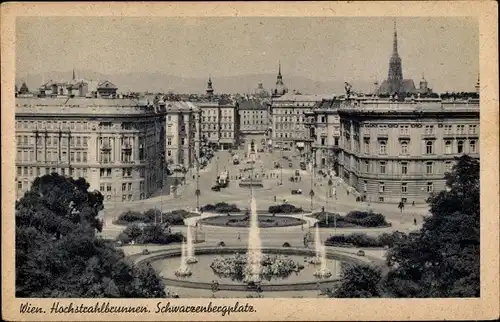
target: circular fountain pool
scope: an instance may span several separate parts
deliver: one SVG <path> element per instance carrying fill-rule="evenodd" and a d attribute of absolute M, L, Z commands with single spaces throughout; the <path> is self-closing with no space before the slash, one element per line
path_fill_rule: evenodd
<path fill-rule="evenodd" d="M 219 290 L 246 290 L 247 286 L 243 281 L 215 273 L 211 266 L 215 258 L 233 256 L 237 253 L 245 257 L 247 249 L 227 247 L 205 247 L 196 249 L 197 263 L 190 265 L 192 275 L 185 277 L 176 276 L 175 272 L 180 265 L 181 249 L 172 249 L 150 254 L 137 259 L 136 264 L 149 262 L 162 278 L 166 285 L 178 286 L 187 288 L 210 289 L 212 281 L 216 280 L 219 284 Z M 325 278 L 318 278 L 313 275 L 321 266 L 308 263 L 311 258 L 316 255 L 312 249 L 288 248 L 263 248 L 262 253 L 268 255 L 278 255 L 292 260 L 300 264 L 303 268 L 284 277 L 270 276 L 262 278 L 261 284 L 264 291 L 299 290 L 314 290 L 318 288 L 318 284 L 330 285 L 340 280 L 341 265 L 344 263 L 364 261 L 364 260 L 351 255 L 334 252 L 327 252 L 327 268 L 332 272 L 332 276 Z"/>

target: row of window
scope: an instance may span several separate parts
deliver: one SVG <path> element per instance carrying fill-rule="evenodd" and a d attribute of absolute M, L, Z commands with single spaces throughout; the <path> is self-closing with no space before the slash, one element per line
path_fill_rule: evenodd
<path fill-rule="evenodd" d="M 425 163 L 425 173 L 428 174 L 433 174 L 435 173 L 434 166 L 434 162 L 430 161 L 426 162 Z M 385 161 L 379 161 L 378 164 L 379 164 L 378 173 L 381 174 L 386 174 L 387 168 L 387 162 Z M 408 162 L 400 162 L 399 164 L 400 170 L 399 174 L 408 174 Z M 451 161 L 446 161 L 445 164 L 445 172 L 449 172 L 452 170 L 453 164 Z M 366 173 L 370 173 L 370 161 L 366 161 L 364 163 L 365 165 L 365 169 L 364 169 Z"/>
<path fill-rule="evenodd" d="M 233 133 L 231 132 L 221 132 L 220 135 L 221 138 L 233 138 Z M 217 132 L 207 132 L 205 133 L 207 138 L 213 137 L 216 138 L 218 137 Z"/>
<path fill-rule="evenodd" d="M 100 177 L 111 177 L 112 175 L 112 168 L 101 168 L 100 171 Z M 132 177 L 132 168 L 122 168 L 122 176 L 125 177 Z M 142 178 L 146 177 L 145 176 L 145 170 L 144 168 L 140 168 L 138 169 L 139 175 Z"/>
<path fill-rule="evenodd" d="M 275 123 L 280 122 L 290 122 L 294 123 L 296 122 L 300 123 L 304 123 L 305 119 L 302 117 L 282 117 L 276 116 L 274 120 Z"/>
<path fill-rule="evenodd" d="M 465 133 L 472 134 L 478 134 L 478 125 L 468 125 L 466 133 L 466 125 L 444 125 L 444 134 L 467 134 Z M 424 135 L 431 135 L 436 134 L 435 129 L 438 127 L 434 125 L 424 125 Z M 410 135 L 411 128 L 410 125 L 398 125 L 400 135 Z M 389 128 L 387 124 L 378 124 L 378 132 L 382 134 L 387 134 Z M 359 127 L 355 126 L 354 129 L 354 133 L 359 136 Z M 350 131 L 345 127 L 345 132 L 350 136 Z"/>
<path fill-rule="evenodd" d="M 203 116 L 202 118 L 202 122 L 216 122 L 218 121 L 217 117 L 213 116 L 212 117 L 208 116 L 208 117 Z M 221 123 L 222 122 L 232 122 L 232 116 L 224 116 L 220 118 Z"/>
<path fill-rule="evenodd" d="M 69 129 L 74 130 L 91 130 L 91 126 L 89 122 L 69 121 L 16 121 L 16 129 L 51 129 L 58 130 L 60 129 L 65 130 Z"/>
<path fill-rule="evenodd" d="M 83 162 L 88 162 L 88 153 L 84 151 L 73 151 L 69 153 L 66 151 L 55 151 L 47 150 L 49 151 L 38 150 L 35 158 L 35 152 L 32 150 L 17 150 L 16 161 L 29 162 L 74 162 L 78 163 Z M 68 154 L 70 159 L 68 161 Z"/>
<path fill-rule="evenodd" d="M 45 146 L 58 146 L 60 142 L 62 146 L 68 146 L 68 137 L 50 136 L 36 136 L 36 144 L 43 147 L 45 139 Z M 69 145 L 79 147 L 88 147 L 88 137 L 75 136 L 71 136 L 69 139 Z M 27 145 L 35 145 L 35 135 L 30 136 L 24 135 L 17 135 L 16 138 L 16 143 L 18 146 Z"/>
<path fill-rule="evenodd" d="M 130 162 L 134 162 L 133 153 L 129 150 L 123 150 L 121 154 L 120 162 L 128 163 Z M 99 162 L 104 163 L 109 163 L 113 162 L 112 153 L 109 151 L 104 151 L 99 154 Z"/>
<path fill-rule="evenodd" d="M 68 175 L 77 178 L 81 177 L 86 178 L 88 172 L 87 168 L 72 168 L 40 167 L 17 167 L 17 177 L 37 177 L 48 174 L 53 173 L 58 173 L 62 175 Z"/>
<path fill-rule="evenodd" d="M 465 153 L 466 141 L 464 140 L 458 140 L 456 146 L 455 150 L 451 140 L 445 140 L 444 143 L 444 153 L 446 154 Z M 436 154 L 434 141 L 429 140 L 425 142 L 425 154 Z M 468 153 L 478 153 L 478 142 L 475 140 L 468 140 L 469 146 Z M 400 141 L 400 154 L 409 154 L 409 141 Z M 387 154 L 387 140 L 379 140 L 378 144 L 379 146 L 379 154 Z M 369 155 L 370 151 L 370 139 L 364 139 L 364 153 Z"/>
<path fill-rule="evenodd" d="M 261 121 L 257 120 L 258 121 L 253 120 L 254 121 L 243 121 L 243 125 L 258 124 L 264 124 L 263 120 L 259 120 Z"/>
<path fill-rule="evenodd" d="M 215 129 L 213 130 L 217 129 L 217 124 L 202 124 L 202 129 L 204 130 Z M 233 126 L 233 124 L 221 124 L 220 128 L 229 129 L 231 130 Z"/>
<path fill-rule="evenodd" d="M 427 182 L 426 186 L 426 190 L 429 194 L 430 193 L 434 191 L 434 186 L 433 182 Z M 378 185 L 378 189 L 379 193 L 385 193 L 385 182 L 379 182 Z M 408 191 L 408 183 L 401 183 L 401 193 L 407 193 Z M 364 193 L 365 192 L 367 192 L 367 185 L 368 185 L 367 181 L 364 181 L 363 186 Z"/>

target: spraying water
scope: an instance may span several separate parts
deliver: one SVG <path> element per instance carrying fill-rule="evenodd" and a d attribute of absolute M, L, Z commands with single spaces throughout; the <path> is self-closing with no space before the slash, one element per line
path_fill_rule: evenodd
<path fill-rule="evenodd" d="M 314 273 L 314 276 L 322 278 L 326 277 L 330 277 L 332 275 L 327 266 L 326 250 L 325 246 L 321 243 L 319 231 L 319 225 L 316 226 L 315 237 L 315 246 L 316 256 L 314 260 L 316 264 L 317 263 L 320 264 L 320 269 Z"/>
<path fill-rule="evenodd" d="M 188 276 L 192 275 L 192 274 L 191 270 L 187 264 L 186 258 L 187 252 L 186 245 L 184 241 L 182 241 L 181 248 L 181 260 L 180 267 L 176 270 L 175 275 L 178 276 Z"/>
<path fill-rule="evenodd" d="M 191 229 L 192 227 L 188 225 L 187 228 L 187 233 L 186 258 L 185 260 L 187 264 L 192 264 L 198 262 L 194 255 L 194 246 L 192 233 Z"/>
<path fill-rule="evenodd" d="M 247 274 L 245 277 L 245 282 L 260 282 L 261 266 L 262 254 L 261 249 L 260 230 L 258 224 L 258 218 L 256 206 L 256 200 L 252 195 L 250 206 L 250 228 L 248 240 L 247 269 Z"/>

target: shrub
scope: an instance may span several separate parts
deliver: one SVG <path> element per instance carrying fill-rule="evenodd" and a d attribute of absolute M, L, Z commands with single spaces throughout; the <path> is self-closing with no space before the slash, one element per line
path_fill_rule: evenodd
<path fill-rule="evenodd" d="M 323 212 L 312 214 L 318 221 L 317 225 L 320 227 L 333 227 L 335 224 L 337 228 L 353 227 L 359 226 L 364 227 L 386 227 L 392 225 L 387 222 L 382 214 L 376 214 L 372 212 L 366 212 L 354 211 L 349 213 L 345 216 L 342 216 L 336 213 L 328 213 Z M 328 226 L 326 220 L 327 214 L 328 214 Z"/>
<path fill-rule="evenodd" d="M 241 210 L 234 204 L 228 204 L 224 202 L 220 202 L 214 205 L 212 204 L 208 204 L 201 207 L 200 210 L 204 212 L 214 212 L 223 213 L 236 212 L 240 212 Z"/>
<path fill-rule="evenodd" d="M 130 225 L 118 236 L 117 240 L 122 242 L 123 244 L 127 244 L 134 240 L 140 244 L 146 244 L 150 243 L 157 244 L 167 244 L 175 242 L 181 242 L 183 239 L 183 235 L 179 233 L 170 234 L 159 225 L 147 225 L 142 228 L 136 225 Z"/>
<path fill-rule="evenodd" d="M 133 223 L 136 222 L 145 222 L 145 218 L 143 214 L 139 212 L 135 211 L 131 211 L 129 210 L 119 216 L 117 222 Z"/>
<path fill-rule="evenodd" d="M 386 233 L 380 235 L 376 237 L 369 236 L 365 234 L 359 233 L 354 233 L 347 235 L 339 235 L 331 236 L 327 239 L 326 243 L 330 245 L 341 245 L 339 246 L 351 245 L 357 247 L 391 247 L 398 241 L 403 237 L 398 235 L 398 233 L 394 233 L 390 234 Z"/>
<path fill-rule="evenodd" d="M 303 209 L 302 208 L 298 208 L 293 205 L 289 204 L 282 204 L 280 205 L 274 205 L 269 207 L 268 212 L 272 214 L 283 213 L 299 213 L 303 212 Z"/>
<path fill-rule="evenodd" d="M 281 246 L 284 247 L 291 247 L 291 245 L 287 242 L 286 242 Z"/>

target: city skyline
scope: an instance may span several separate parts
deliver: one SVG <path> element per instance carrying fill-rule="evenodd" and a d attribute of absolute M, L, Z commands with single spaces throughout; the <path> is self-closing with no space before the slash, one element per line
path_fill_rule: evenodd
<path fill-rule="evenodd" d="M 104 17 L 80 18 L 29 17 L 17 19 L 16 63 L 18 80 L 29 75 L 54 71 L 69 72 L 74 68 L 78 70 L 91 70 L 102 74 L 153 73 L 199 79 L 248 75 L 277 73 L 277 64 L 281 61 L 285 85 L 288 77 L 303 77 L 320 82 L 343 81 L 382 82 L 387 76 L 392 46 L 393 17 L 372 18 L 268 18 L 264 17 L 240 18 L 108 18 Z M 403 67 L 403 76 L 418 81 L 425 75 L 430 87 L 438 92 L 451 91 L 473 91 L 478 76 L 479 64 L 479 37 L 477 20 L 467 17 L 439 18 L 397 18 L 399 49 Z M 237 39 L 236 35 L 244 39 L 236 44 L 218 40 Z M 248 90 L 248 84 L 244 84 L 241 91 Z M 264 84 L 268 89 L 275 84 Z M 300 83 L 293 87 L 301 90 Z M 324 37 L 311 37 L 314 33 Z M 105 35 L 101 30 L 109 30 Z"/>

